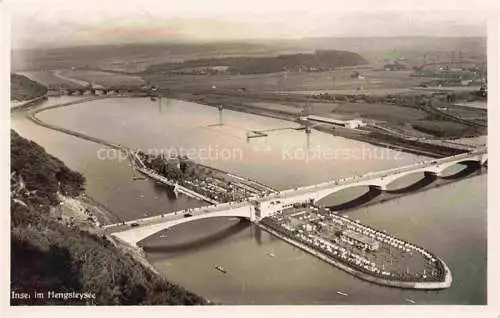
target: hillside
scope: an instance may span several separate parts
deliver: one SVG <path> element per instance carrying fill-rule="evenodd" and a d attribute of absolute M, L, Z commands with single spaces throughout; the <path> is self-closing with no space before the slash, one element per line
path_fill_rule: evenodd
<path fill-rule="evenodd" d="M 312 54 L 288 54 L 275 56 L 259 57 L 250 57 L 246 56 L 189 60 L 181 63 L 169 63 L 154 65 L 148 68 L 147 72 L 170 71 L 176 71 L 195 68 L 208 67 L 227 68 L 227 73 L 238 74 L 253 74 L 272 73 L 284 71 L 323 71 L 345 66 L 352 66 L 369 63 L 362 57 L 356 53 L 345 51 L 333 51 L 326 50 L 322 51 L 317 51 Z"/>
<path fill-rule="evenodd" d="M 172 61 L 219 56 L 220 53 L 234 55 L 274 53 L 275 51 L 266 45 L 248 43 L 216 42 L 214 43 L 135 43 L 126 44 L 52 48 L 44 48 L 20 50 L 13 50 L 11 55 L 12 67 L 15 71 L 28 70 L 44 70 L 80 68 L 88 68 L 135 72 L 142 71 L 149 65 Z"/>
<path fill-rule="evenodd" d="M 47 92 L 47 88 L 37 82 L 33 81 L 25 76 L 11 73 L 11 77 L 10 81 L 11 85 L 11 100 L 16 100 L 20 101 L 29 100 L 45 95 Z"/>
<path fill-rule="evenodd" d="M 60 160 L 46 153 L 44 149 L 35 143 L 25 139 L 12 130 L 11 135 L 11 292 L 30 294 L 30 299 L 11 299 L 11 305 L 23 305 L 27 304 L 48 305 L 90 304 L 101 305 L 127 305 L 150 304 L 181 305 L 206 304 L 205 300 L 177 286 L 166 281 L 119 248 L 117 244 L 96 231 L 87 231 L 76 225 L 63 222 L 53 215 L 63 197 L 77 198 L 84 190 L 85 179 L 81 174 L 70 170 Z M 48 291 L 59 293 L 82 293 L 84 299 L 77 299 L 66 296 L 66 300 L 58 298 L 48 298 Z M 35 291 L 45 295 L 44 299 L 35 299 L 34 295 Z"/>

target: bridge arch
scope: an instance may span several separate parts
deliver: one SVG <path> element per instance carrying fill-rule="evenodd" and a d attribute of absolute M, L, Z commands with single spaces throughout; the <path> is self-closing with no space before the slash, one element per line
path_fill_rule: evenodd
<path fill-rule="evenodd" d="M 159 232 L 137 243 L 145 252 L 165 252 L 188 251 L 195 249 L 207 247 L 214 245 L 228 237 L 235 235 L 249 229 L 250 222 L 246 218 L 228 217 L 222 218 L 211 218 L 185 223 L 181 225 L 170 228 L 165 232 L 165 236 L 159 236 L 160 240 L 148 240 L 163 232 Z M 201 223 L 206 220 L 215 222 L 210 224 L 206 232 L 205 229 L 205 223 L 201 224 L 198 228 L 203 230 L 200 234 L 196 230 L 189 228 L 182 228 L 183 225 L 196 225 L 197 221 Z M 188 237 L 178 235 L 187 229 Z M 195 231 L 194 235 L 190 234 Z M 256 227 L 254 230 L 260 228 Z M 255 236 L 255 231 L 253 231 Z"/>
<path fill-rule="evenodd" d="M 333 209 L 338 210 L 342 210 L 352 208 L 357 206 L 368 202 L 374 199 L 383 193 L 383 192 L 380 186 L 372 185 L 355 185 L 357 186 L 348 187 L 338 191 L 336 191 L 316 201 L 317 204 L 321 206 L 326 206 Z"/>
<path fill-rule="evenodd" d="M 161 231 L 180 224 L 191 222 L 202 219 L 221 217 L 235 217 L 244 218 L 253 221 L 255 216 L 254 206 L 250 205 L 245 205 L 231 209 L 212 212 L 203 213 L 186 217 L 182 213 L 178 218 L 165 220 L 164 222 L 159 221 L 152 224 L 147 224 L 143 225 L 138 222 L 139 226 L 129 228 L 128 230 L 112 233 L 112 235 L 134 246 L 136 246 L 141 241 L 152 235 Z"/>
<path fill-rule="evenodd" d="M 318 201 L 327 197 L 334 194 L 347 189 L 356 187 L 381 188 L 382 184 L 378 180 L 374 179 L 376 180 L 367 180 L 345 185 L 337 186 L 336 187 L 332 186 L 331 188 L 318 192 L 315 196 L 315 201 Z"/>
<path fill-rule="evenodd" d="M 415 171 L 408 173 L 400 174 L 396 175 L 386 178 L 383 186 L 383 190 L 389 193 L 401 193 L 408 192 L 422 188 L 434 182 L 438 178 L 437 174 L 434 169 L 428 170 L 423 169 L 419 171 Z M 409 178 L 410 176 L 419 177 L 411 182 L 403 185 L 398 185 L 398 182 L 404 181 L 404 180 Z"/>
<path fill-rule="evenodd" d="M 459 162 L 455 162 L 454 164 L 450 164 L 442 166 L 439 174 L 441 178 L 445 179 L 449 179 L 463 177 L 468 175 L 482 168 L 482 164 L 480 160 L 464 160 Z M 463 168 L 459 170 L 450 174 L 446 173 L 452 167 L 457 166 L 459 165 L 463 166 L 461 167 Z"/>

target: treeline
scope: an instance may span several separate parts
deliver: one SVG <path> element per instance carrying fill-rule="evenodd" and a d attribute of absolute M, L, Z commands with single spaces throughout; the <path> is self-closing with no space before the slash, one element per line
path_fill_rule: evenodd
<path fill-rule="evenodd" d="M 85 180 L 81 174 L 72 171 L 56 158 L 46 153 L 42 147 L 21 137 L 15 132 L 11 130 L 11 291 L 31 294 L 29 299 L 11 299 L 11 305 L 35 304 L 40 305 L 67 305 L 72 304 L 121 305 L 156 304 L 178 305 L 205 304 L 205 300 L 163 279 L 122 251 L 105 237 L 84 231 L 75 226 L 69 227 L 51 216 L 50 211 L 59 204 L 57 192 L 69 196 L 75 196 L 83 192 Z M 47 291 L 62 293 L 67 292 L 88 293 L 88 299 L 62 299 L 48 298 Z M 33 297 L 35 291 L 46 295 L 43 299 Z"/>
<path fill-rule="evenodd" d="M 311 96 L 313 99 L 320 100 L 356 102 L 377 103 L 390 104 L 402 106 L 419 108 L 428 104 L 440 105 L 462 101 L 483 101 L 487 98 L 482 97 L 478 89 L 478 92 L 463 91 L 440 93 L 434 93 L 430 95 L 424 94 L 397 94 L 377 95 L 355 94 L 336 94 L 322 93 Z"/>
<path fill-rule="evenodd" d="M 29 100 L 45 95 L 47 92 L 47 88 L 43 85 L 37 82 L 33 81 L 25 76 L 11 73 L 10 77 L 11 89 L 11 100 L 19 100 L 17 101 Z"/>
<path fill-rule="evenodd" d="M 239 74 L 250 74 L 271 73 L 285 71 L 321 71 L 330 70 L 337 67 L 352 66 L 369 63 L 362 57 L 356 53 L 345 51 L 337 51 L 325 50 L 323 51 L 317 51 L 313 54 L 294 54 L 264 57 L 247 57 L 243 56 L 237 57 L 217 58 L 213 58 L 190 60 L 179 63 L 170 63 L 155 65 L 148 68 L 149 72 L 162 71 L 176 71 L 189 68 L 224 66 L 228 67 L 228 72 Z"/>

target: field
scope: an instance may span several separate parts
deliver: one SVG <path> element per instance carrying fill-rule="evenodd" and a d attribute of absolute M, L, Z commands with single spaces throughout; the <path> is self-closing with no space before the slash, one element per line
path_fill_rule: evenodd
<path fill-rule="evenodd" d="M 42 70 L 44 71 L 34 71 L 20 72 L 19 74 L 25 75 L 25 76 L 48 87 L 58 87 L 62 85 L 66 87 L 78 87 L 81 85 L 78 85 L 73 82 L 56 76 L 53 71 L 48 71 Z"/>
<path fill-rule="evenodd" d="M 468 109 L 463 107 L 458 107 L 448 106 L 444 112 L 445 112 L 452 115 L 457 116 L 464 119 L 485 119 L 487 115 L 485 111 L 486 110 L 472 108 Z"/>
<path fill-rule="evenodd" d="M 123 74 L 88 70 L 78 70 L 64 69 L 62 70 L 57 70 L 51 71 L 47 70 L 41 71 L 29 71 L 20 73 L 30 78 L 51 88 L 55 88 L 62 86 L 69 88 L 77 88 L 82 86 L 86 86 L 88 82 L 104 86 L 122 85 L 127 86 L 141 86 L 146 85 L 142 77 Z"/>
<path fill-rule="evenodd" d="M 419 120 L 426 118 L 427 114 L 423 111 L 418 109 L 407 107 L 383 104 L 353 103 L 343 103 L 336 106 L 332 112 L 336 114 L 349 115 L 353 117 L 358 117 L 399 123 L 403 124 L 408 121 Z"/>
<path fill-rule="evenodd" d="M 115 73 L 104 72 L 91 70 L 64 70 L 59 73 L 64 76 L 105 86 L 117 86 L 121 85 L 126 86 L 141 86 L 145 85 L 145 81 L 141 77 L 123 74 Z"/>
<path fill-rule="evenodd" d="M 291 92 L 296 91 L 342 90 L 357 90 L 368 91 L 380 89 L 408 89 L 421 83 L 421 79 L 409 76 L 413 72 L 405 71 L 379 71 L 372 69 L 358 69 L 359 76 L 355 77 L 354 70 L 336 70 L 332 72 L 312 73 L 307 74 L 299 73 L 289 74 L 283 84 L 282 90 Z"/>
<path fill-rule="evenodd" d="M 302 110 L 302 108 L 296 106 L 278 103 L 262 102 L 252 102 L 248 103 L 244 104 L 253 107 L 255 107 L 268 110 L 272 110 L 284 112 L 297 115 L 301 114 Z"/>
<path fill-rule="evenodd" d="M 123 85 L 142 86 L 148 84 L 159 86 L 161 92 L 173 98 L 178 98 L 209 105 L 222 105 L 244 111 L 294 120 L 301 114 L 304 107 L 309 103 L 312 113 L 341 118 L 363 118 L 369 121 L 376 121 L 402 133 L 443 136 L 445 130 L 450 130 L 450 135 L 469 134 L 471 130 L 466 130 L 457 118 L 442 120 L 433 112 L 427 113 L 419 108 L 421 103 L 431 99 L 430 95 L 442 91 L 444 100 L 440 101 L 438 97 L 432 97 L 439 111 L 483 123 L 487 115 L 453 107 L 447 97 L 446 92 L 453 93 L 453 103 L 478 100 L 475 93 L 479 87 L 419 87 L 422 83 L 436 79 L 432 77 L 416 77 L 413 69 L 428 63 L 450 63 L 453 54 L 476 64 L 485 60 L 485 38 L 452 38 L 409 38 L 317 39 L 262 41 L 243 43 L 140 44 L 24 51 L 12 53 L 14 68 L 34 69 L 39 71 L 26 73 L 31 78 L 52 87 L 62 84 L 71 86 L 82 81 L 104 86 Z M 168 68 L 154 67 L 164 63 L 181 62 L 195 59 L 217 59 L 237 56 L 258 57 L 302 53 L 312 53 L 318 50 L 344 50 L 357 53 L 369 62 L 364 65 L 341 67 L 328 71 L 318 71 L 299 57 L 293 71 L 258 74 L 230 74 L 220 70 L 211 74 L 177 74 Z M 386 66 L 396 63 L 405 65 L 406 70 L 386 70 Z M 386 95 L 412 95 L 406 99 L 398 96 L 397 105 Z M 367 95 L 356 102 L 350 95 Z M 204 61 L 191 61 L 185 65 L 198 65 Z M 219 60 L 208 60 L 208 65 Z M 331 96 L 317 96 L 327 93 Z"/>
<path fill-rule="evenodd" d="M 208 75 L 153 74 L 149 73 L 143 74 L 146 80 L 161 87 L 168 88 L 202 90 L 215 88 L 216 89 L 243 89 L 251 91 L 268 92 L 297 92 L 304 91 L 317 92 L 328 90 L 342 90 L 355 91 L 359 89 L 365 91 L 378 90 L 382 89 L 387 95 L 387 90 L 401 89 L 406 90 L 421 83 L 421 79 L 409 76 L 410 72 L 406 71 L 378 71 L 363 69 L 359 69 L 360 78 L 352 78 L 354 70 L 338 70 L 326 72 L 313 72 L 309 73 L 303 72 L 276 73 L 252 75 L 232 75 L 226 74 Z"/>
<path fill-rule="evenodd" d="M 468 127 L 462 124 L 457 123 L 448 121 L 434 120 L 427 120 L 423 121 L 418 121 L 412 123 L 413 128 L 419 131 L 440 137 L 446 137 L 451 138 L 461 136 L 466 133 L 469 129 Z"/>
<path fill-rule="evenodd" d="M 455 103 L 455 105 L 467 107 L 483 109 L 487 109 L 487 105 L 486 101 L 474 101 L 476 102 L 471 102 Z"/>

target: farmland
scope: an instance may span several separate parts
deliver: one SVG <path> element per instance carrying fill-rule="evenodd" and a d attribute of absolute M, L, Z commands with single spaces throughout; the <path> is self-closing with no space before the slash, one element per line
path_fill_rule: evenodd
<path fill-rule="evenodd" d="M 306 94 L 335 90 L 343 90 L 347 93 L 358 92 L 364 92 L 368 93 L 373 90 L 382 90 L 383 95 L 395 89 L 406 90 L 421 83 L 421 79 L 409 76 L 409 71 L 389 72 L 366 69 L 370 66 L 360 66 L 355 69 L 318 72 L 283 72 L 263 74 L 241 75 L 222 74 L 212 75 L 190 75 L 146 73 L 142 76 L 148 81 L 154 83 L 160 87 L 168 87 L 174 89 L 209 89 L 213 87 L 224 89 L 244 89 L 248 91 L 301 93 Z M 361 74 L 361 77 L 352 77 L 354 70 Z"/>
<path fill-rule="evenodd" d="M 160 94 L 213 106 L 222 105 L 227 108 L 295 121 L 304 111 L 306 104 L 312 114 L 340 118 L 362 118 L 406 135 L 445 138 L 480 135 L 484 134 L 487 112 L 452 106 L 466 102 L 485 103 L 485 97 L 477 97 L 478 81 L 485 73 L 482 69 L 485 59 L 485 40 L 480 38 L 405 39 L 393 38 L 374 39 L 308 39 L 292 41 L 258 41 L 247 43 L 232 43 L 154 44 L 53 49 L 40 52 L 30 51 L 21 55 L 13 55 L 15 66 L 30 69 L 29 76 L 50 87 L 61 85 L 73 86 L 79 81 L 106 86 L 123 85 L 140 87 L 151 85 L 158 87 Z M 475 72 L 475 81 L 465 85 L 455 79 L 449 83 L 440 74 L 449 72 L 467 79 Z M 458 50 L 466 63 L 467 70 L 455 68 L 461 65 L 456 59 L 459 54 L 451 54 Z M 318 52 L 332 52 L 332 60 L 325 60 Z M 349 61 L 338 62 L 335 58 L 340 58 L 336 52 L 341 52 Z M 429 87 L 430 83 L 443 83 L 442 87 Z M 422 70 L 428 72 L 420 77 Z M 75 82 L 67 81 L 71 77 Z"/>
<path fill-rule="evenodd" d="M 140 77 L 131 75 L 116 73 L 105 72 L 93 70 L 65 70 L 61 71 L 62 75 L 80 80 L 97 84 L 104 86 L 117 86 L 121 85 L 126 86 L 142 86 L 145 84 L 144 80 Z"/>

